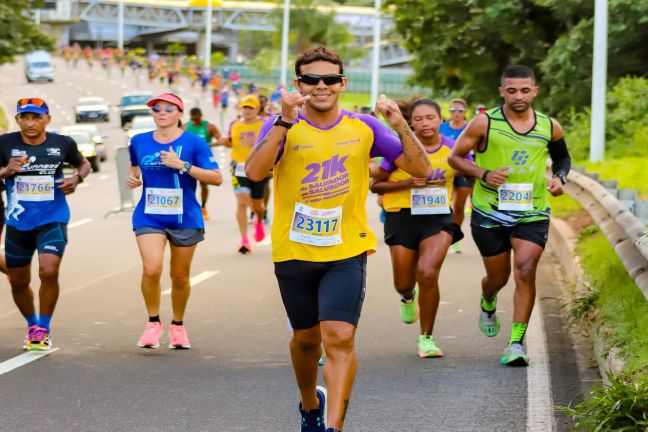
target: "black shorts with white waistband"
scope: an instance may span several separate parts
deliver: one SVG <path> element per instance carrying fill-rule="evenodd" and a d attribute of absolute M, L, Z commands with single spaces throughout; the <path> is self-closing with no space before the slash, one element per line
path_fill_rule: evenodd
<path fill-rule="evenodd" d="M 390 246 L 394 246 L 399 245 L 414 250 L 418 250 L 421 242 L 427 238 L 435 235 L 442 231 L 447 232 L 452 238 L 452 244 L 459 241 L 465 236 L 458 225 L 453 222 L 452 214 L 426 215 L 412 215 L 410 208 L 405 208 L 395 212 L 387 212 L 384 228 L 385 243 Z"/>

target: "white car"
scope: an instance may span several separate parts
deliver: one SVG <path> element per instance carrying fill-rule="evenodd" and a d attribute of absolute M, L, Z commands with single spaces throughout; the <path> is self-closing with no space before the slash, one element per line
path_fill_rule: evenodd
<path fill-rule="evenodd" d="M 87 159 L 91 166 L 93 172 L 100 172 L 100 162 L 97 156 L 96 146 L 90 133 L 82 131 L 71 132 L 69 136 L 76 142 L 79 152 Z"/>
<path fill-rule="evenodd" d="M 130 142 L 133 136 L 143 133 L 152 131 L 156 129 L 156 125 L 152 116 L 138 116 L 134 117 L 130 126 L 127 131 L 127 144 L 130 145 Z"/>
<path fill-rule="evenodd" d="M 80 97 L 77 101 L 75 108 L 74 106 L 76 122 L 89 121 L 95 121 L 102 120 L 108 123 L 109 119 L 109 106 L 102 97 Z"/>
<path fill-rule="evenodd" d="M 107 159 L 107 152 L 104 145 L 103 140 L 106 136 L 101 134 L 97 125 L 95 124 L 77 124 L 73 125 L 67 125 L 61 127 L 59 133 L 63 135 L 69 135 L 75 132 L 81 131 L 90 133 L 96 146 L 97 152 L 102 162 Z"/>

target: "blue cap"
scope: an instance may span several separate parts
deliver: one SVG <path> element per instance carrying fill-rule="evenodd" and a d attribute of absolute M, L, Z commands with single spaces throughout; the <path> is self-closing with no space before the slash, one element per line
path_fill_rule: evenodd
<path fill-rule="evenodd" d="M 22 98 L 17 103 L 17 114 L 29 113 L 40 114 L 49 114 L 49 110 L 47 105 L 44 100 L 37 98 Z"/>

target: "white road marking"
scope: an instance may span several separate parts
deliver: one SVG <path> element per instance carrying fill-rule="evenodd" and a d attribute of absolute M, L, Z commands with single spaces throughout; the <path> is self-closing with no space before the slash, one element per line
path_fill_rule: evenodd
<path fill-rule="evenodd" d="M 82 86 L 78 86 L 75 88 L 79 91 L 83 91 L 83 87 Z"/>
<path fill-rule="evenodd" d="M 94 94 L 93 92 L 88 90 L 87 92 L 86 90 L 86 95 L 91 96 Z"/>
<path fill-rule="evenodd" d="M 49 351 L 45 352 L 27 352 L 0 363 L 0 375 L 2 375 L 12 371 L 13 370 L 37 360 L 42 358 L 60 349 L 58 348 L 54 348 Z"/>
<path fill-rule="evenodd" d="M 106 174 L 105 174 L 98 176 L 98 180 L 102 181 L 106 180 L 110 178 L 110 176 Z"/>
<path fill-rule="evenodd" d="M 81 226 L 91 222 L 94 219 L 89 218 L 85 218 L 70 224 L 68 226 L 69 229 Z"/>
<path fill-rule="evenodd" d="M 543 319 L 539 304 L 536 302 L 528 327 L 526 336 L 528 353 L 530 360 L 530 364 L 527 369 L 527 432 L 555 432 L 557 428 L 553 407 L 550 373 Z"/>
<path fill-rule="evenodd" d="M 65 85 L 69 87 L 71 87 L 74 85 L 70 82 L 66 82 Z"/>
<path fill-rule="evenodd" d="M 87 188 L 91 185 L 90 183 L 86 183 L 84 182 L 83 184 L 79 184 L 77 187 L 77 189 L 80 189 Z"/>
<path fill-rule="evenodd" d="M 220 273 L 221 272 L 217 270 L 215 271 L 206 271 L 202 272 L 195 276 L 190 278 L 190 285 L 193 287 L 216 275 Z M 164 291 L 163 290 L 162 295 L 167 295 L 171 294 L 171 289 L 168 289 Z"/>

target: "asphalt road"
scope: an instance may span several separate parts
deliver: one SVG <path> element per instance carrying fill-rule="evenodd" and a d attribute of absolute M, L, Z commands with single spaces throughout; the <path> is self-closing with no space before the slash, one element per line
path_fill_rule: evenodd
<path fill-rule="evenodd" d="M 126 141 L 113 111 L 111 123 L 99 126 L 108 137 L 109 159 L 70 199 L 72 214 L 70 241 L 62 267 L 62 293 L 53 323 L 55 353 L 0 375 L 0 431 L 297 431 L 297 393 L 286 348 L 290 336 L 273 272 L 269 245 L 258 245 L 249 257 L 236 254 L 238 235 L 234 218 L 235 201 L 228 178 L 221 188 L 212 188 L 208 208 L 213 218 L 206 223 L 206 239 L 198 248 L 191 275 L 204 280 L 195 285 L 185 320 L 194 348 L 188 351 L 144 350 L 135 347 L 147 317 L 139 289 L 140 261 L 127 212 L 104 218 L 105 214 L 119 205 L 114 149 Z M 510 328 L 512 286 L 505 288 L 499 304 L 504 329 L 497 338 L 485 339 L 478 331 L 479 283 L 484 271 L 475 247 L 468 238 L 462 255 L 448 255 L 441 277 L 442 300 L 435 333 L 446 358 L 422 360 L 415 355 L 418 326 L 404 326 L 398 316 L 399 299 L 392 289 L 389 251 L 381 241 L 377 253 L 369 259 L 367 298 L 357 337 L 359 371 L 345 431 L 526 431 L 529 401 L 526 369 L 500 367 L 499 357 L 506 344 Z M 44 97 L 52 108 L 53 128 L 73 122 L 72 106 L 79 96 L 99 95 L 116 105 L 122 92 L 134 90 L 136 81 L 131 75 L 106 77 L 97 67 L 91 72 L 82 64 L 75 72 L 58 63 L 55 84 L 25 84 L 20 63 L 0 67 L 0 101 L 10 113 L 19 97 Z M 556 301 L 542 302 L 550 375 L 547 381 L 553 403 L 564 405 L 578 397 L 583 385 L 572 344 L 559 317 Z M 17 357 L 26 326 L 12 302 L 8 283 L 0 281 L 0 365 Z M 547 256 L 538 275 L 539 297 L 559 297 L 554 262 Z M 198 100 L 209 118 L 218 124 L 218 117 L 208 100 L 181 83 L 180 93 L 191 107 Z M 374 195 L 366 205 L 373 229 L 383 237 Z M 170 297 L 163 296 L 162 319 L 170 322 Z M 162 91 L 158 83 L 148 84 L 142 75 L 140 88 Z M 572 430 L 568 419 L 558 418 L 558 430 Z M 215 150 L 221 164 L 227 163 L 227 151 Z M 166 275 L 162 289 L 171 287 Z"/>

